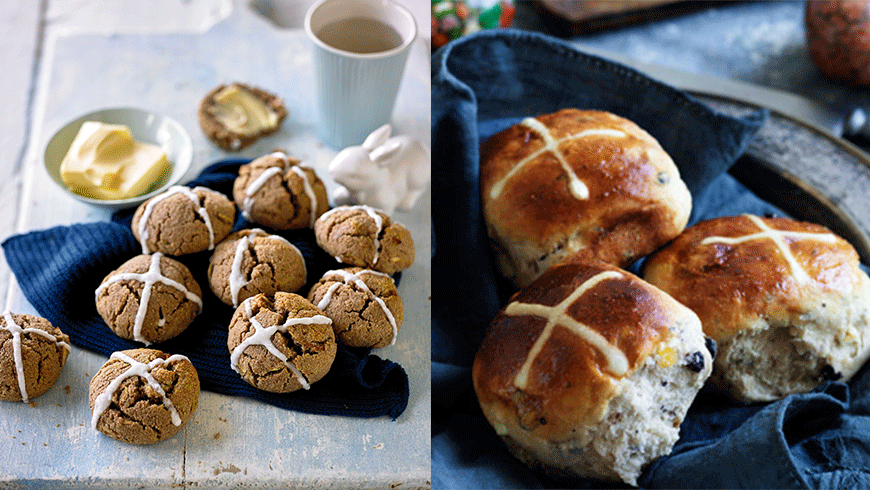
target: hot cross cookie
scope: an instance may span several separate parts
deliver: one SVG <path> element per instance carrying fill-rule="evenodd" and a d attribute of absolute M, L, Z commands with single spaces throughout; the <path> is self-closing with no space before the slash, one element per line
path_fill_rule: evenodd
<path fill-rule="evenodd" d="M 337 346 L 330 319 L 320 310 L 303 297 L 290 293 L 277 292 L 273 298 L 260 293 L 243 301 L 233 316 L 230 324 L 227 345 L 230 352 L 231 368 L 255 388 L 269 392 L 284 393 L 303 389 L 307 390 L 328 372 L 337 353 Z"/>
<path fill-rule="evenodd" d="M 359 268 L 348 268 L 326 272 L 318 282 L 313 285 L 307 298 L 320 309 L 332 320 L 332 325 L 338 340 L 349 346 L 378 348 L 395 344 L 404 315 L 403 303 L 393 280 L 389 275 L 371 270 Z"/>
<path fill-rule="evenodd" d="M 217 246 L 210 260 L 208 272 L 210 288 L 221 301 L 236 308 L 240 303 L 249 297 L 262 293 L 273 296 L 277 291 L 296 292 L 307 282 L 307 272 L 304 258 L 297 247 L 282 237 L 254 228 L 233 233 Z"/>
<path fill-rule="evenodd" d="M 682 231 L 687 223 L 691 207 L 691 197 L 673 161 L 655 139 L 631 121 L 606 112 L 564 109 L 555 113 L 528 118 L 488 139 L 481 148 L 480 181 L 481 202 L 488 233 L 503 275 L 519 287 L 529 284 L 552 264 L 577 253 L 623 267 L 657 249 Z"/>
<path fill-rule="evenodd" d="M 152 444 L 169 438 L 177 433 L 192 417 L 198 406 L 200 386 L 197 371 L 187 357 L 180 355 L 169 355 L 153 349 L 133 349 L 113 353 L 93 378 L 89 387 L 89 404 L 92 411 L 91 426 L 114 439 L 131 444 Z"/>
<path fill-rule="evenodd" d="M 14 314 L 5 310 L 0 316 L 0 400 L 26 402 L 46 392 L 59 378 L 70 350 L 69 338 L 46 319 L 30 315 Z"/>
<path fill-rule="evenodd" d="M 531 466 L 561 474 L 634 484 L 644 465 L 669 452 L 679 436 L 679 428 L 687 409 L 712 370 L 712 345 L 708 348 L 697 316 L 665 293 L 629 273 L 602 262 L 579 261 L 554 265 L 532 284 L 518 292 L 493 321 L 473 363 L 473 384 L 484 415 L 515 455 Z"/>
<path fill-rule="evenodd" d="M 158 252 L 150 255 L 140 255 L 129 260 L 105 277 L 95 293 L 97 311 L 106 323 L 119 337 L 139 341 L 146 345 L 175 337 L 186 329 L 202 309 L 202 292 L 189 269 L 183 264 Z"/>
<path fill-rule="evenodd" d="M 351 206 L 338 206 L 323 214 L 314 225 L 315 236 L 319 246 L 341 263 L 351 266 L 363 267 L 388 274 L 393 274 L 410 267 L 414 260 L 415 254 L 414 242 L 408 229 L 400 223 L 392 219 L 382 211 L 367 205 L 355 205 Z"/>
<path fill-rule="evenodd" d="M 200 187 L 173 186 L 166 191 L 141 204 L 134 214 L 131 225 L 134 235 L 141 245 L 143 255 L 155 252 L 176 256 L 211 250 L 231 232 L 235 219 L 235 206 L 223 195 L 208 188 Z"/>
<path fill-rule="evenodd" d="M 746 401 L 769 401 L 794 393 L 810 391 L 826 379 L 848 380 L 870 355 L 870 280 L 859 267 L 858 255 L 851 245 L 822 226 L 783 218 L 765 218 L 749 215 L 703 221 L 689 228 L 670 245 L 649 259 L 645 266 L 644 277 L 699 314 L 706 334 L 717 341 L 720 351 L 711 381 L 737 398 Z"/>
<path fill-rule="evenodd" d="M 311 167 L 302 165 L 300 160 L 289 157 L 285 152 L 277 151 L 256 159 L 248 164 L 241 166 L 233 187 L 233 198 L 247 220 L 277 230 L 313 228 L 315 220 L 329 209 L 327 192 L 324 184 Z"/>

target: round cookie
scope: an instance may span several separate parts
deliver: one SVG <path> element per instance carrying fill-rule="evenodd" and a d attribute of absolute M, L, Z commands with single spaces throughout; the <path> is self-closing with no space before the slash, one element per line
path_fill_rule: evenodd
<path fill-rule="evenodd" d="M 314 228 L 316 239 L 319 246 L 339 262 L 352 266 L 363 267 L 388 274 L 393 274 L 407 268 L 413 263 L 415 252 L 414 243 L 408 229 L 400 223 L 393 221 L 384 212 L 365 205 L 339 206 L 323 214 L 316 222 Z"/>
<path fill-rule="evenodd" d="M 231 368 L 241 375 L 243 379 L 256 388 L 265 391 L 283 393 L 304 389 L 310 389 L 310 385 L 319 380 L 328 372 L 336 356 L 337 346 L 330 319 L 306 299 L 293 293 L 278 292 L 271 298 L 262 294 L 246 299 L 233 315 L 230 325 L 227 344 L 231 359 Z"/>
<path fill-rule="evenodd" d="M 233 187 L 233 196 L 243 215 L 249 221 L 274 229 L 283 230 L 313 227 L 316 219 L 329 208 L 326 187 L 312 168 L 300 164 L 300 160 L 288 157 L 284 152 L 278 151 L 254 160 L 248 164 L 241 166 Z"/>
<path fill-rule="evenodd" d="M 708 347 L 697 315 L 662 291 L 631 274 L 603 262 L 557 263 L 529 286 L 519 291 L 493 320 L 471 368 L 473 383 L 483 414 L 514 455 L 529 465 L 556 476 L 592 478 L 635 485 L 644 467 L 656 458 L 668 454 L 679 437 L 679 427 L 688 409 L 712 370 L 712 345 Z"/>
<path fill-rule="evenodd" d="M 393 280 L 389 275 L 375 271 L 359 268 L 327 271 L 318 282 L 309 290 L 308 299 L 320 309 L 331 319 L 333 328 L 338 340 L 349 346 L 378 348 L 395 344 L 398 331 L 403 321 L 403 304 Z"/>
<path fill-rule="evenodd" d="M 112 331 L 120 337 L 141 342 L 147 345 L 154 342 L 160 342 L 177 336 L 189 326 L 202 308 L 202 292 L 189 269 L 183 264 L 158 252 L 153 254 L 136 256 L 105 277 L 95 292 L 97 311 Z"/>
<path fill-rule="evenodd" d="M 155 251 L 175 256 L 195 253 L 214 249 L 215 245 L 229 234 L 235 222 L 235 205 L 222 194 L 204 187 L 172 186 L 164 192 L 142 203 L 137 209 L 133 217 L 131 225 L 134 236 L 140 242 L 144 255 Z"/>
<path fill-rule="evenodd" d="M 624 267 L 654 251 L 679 234 L 687 224 L 691 208 L 691 196 L 672 159 L 652 136 L 629 120 L 603 111 L 564 109 L 554 113 L 529 118 L 492 136 L 481 147 L 480 170 L 481 204 L 489 238 L 502 275 L 519 287 L 527 285 L 552 265 L 574 255 L 579 255 Z"/>
<path fill-rule="evenodd" d="M 268 234 L 260 229 L 250 229 L 233 233 L 217 246 L 210 260 L 208 272 L 210 288 L 219 299 L 230 306 L 237 307 L 241 301 L 260 293 L 272 295 L 279 291 L 288 292 L 296 292 L 307 283 L 307 272 L 303 256 L 297 247 L 280 236 Z"/>
<path fill-rule="evenodd" d="M 198 118 L 201 129 L 211 141 L 226 151 L 238 151 L 249 146 L 259 138 L 276 132 L 287 115 L 283 101 L 277 96 L 258 88 L 237 82 L 229 85 L 220 85 L 208 93 L 199 105 Z"/>
<path fill-rule="evenodd" d="M 157 350 L 141 348 L 114 352 L 89 383 L 89 405 L 92 411 L 91 426 L 104 434 L 119 441 L 135 445 L 153 444 L 172 437 L 191 419 L 198 406 L 200 384 L 197 371 L 187 357 L 180 355 L 169 355 Z"/>
<path fill-rule="evenodd" d="M 751 214 L 703 221 L 687 229 L 669 245 L 647 260 L 644 271 L 645 278 L 694 311 L 700 317 L 705 333 L 717 341 L 719 348 L 711 384 L 729 392 L 736 399 L 748 402 L 771 401 L 793 393 L 807 392 L 829 379 L 849 380 L 870 356 L 870 279 L 859 267 L 859 257 L 851 245 L 822 226 L 785 218 L 763 218 Z"/>
<path fill-rule="evenodd" d="M 59 378 L 70 350 L 69 337 L 44 318 L 30 315 L 13 314 L 5 310 L 0 317 L 0 374 L 0 400 L 26 402 L 48 391 Z"/>

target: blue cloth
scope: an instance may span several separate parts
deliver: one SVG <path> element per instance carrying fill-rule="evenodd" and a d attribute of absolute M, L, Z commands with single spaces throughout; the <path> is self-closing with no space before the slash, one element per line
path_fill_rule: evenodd
<path fill-rule="evenodd" d="M 337 356 L 328 374 L 309 389 L 286 394 L 273 394 L 253 388 L 231 369 L 227 340 L 227 329 L 234 310 L 217 299 L 208 287 L 207 270 L 210 251 L 176 258 L 190 268 L 203 292 L 203 310 L 183 334 L 151 347 L 170 353 L 187 355 L 197 369 L 203 389 L 233 396 L 244 396 L 286 409 L 309 413 L 370 418 L 386 415 L 395 420 L 406 408 L 409 394 L 408 377 L 400 365 L 370 354 L 370 349 L 350 348 L 339 344 Z M 94 292 L 104 277 L 127 260 L 141 253 L 141 247 L 132 234 L 130 224 L 134 210 L 115 212 L 112 221 L 59 227 L 12 236 L 3 243 L 6 259 L 25 296 L 39 313 L 68 335 L 74 345 L 107 356 L 115 351 L 143 347 L 138 343 L 117 337 L 97 314 L 94 304 Z M 328 270 L 334 268 L 337 262 L 317 246 L 312 229 L 284 232 L 269 230 L 285 237 L 299 248 L 305 258 L 309 283 L 298 293 L 303 294 Z M 205 186 L 229 196 L 240 165 L 249 161 L 236 159 L 216 163 L 205 169 L 189 186 Z M 233 229 L 254 227 L 239 216 Z"/>
<path fill-rule="evenodd" d="M 718 114 L 681 92 L 623 66 L 581 52 L 567 43 L 534 32 L 486 31 L 454 41 L 435 53 L 432 63 L 433 192 L 439 203 L 433 210 L 433 253 L 432 384 L 433 388 L 432 481 L 434 488 L 549 488 L 566 486 L 531 470 L 512 457 L 482 416 L 470 379 L 470 364 L 491 320 L 514 291 L 498 275 L 490 253 L 480 211 L 477 170 L 479 145 L 489 136 L 523 118 L 570 107 L 603 109 L 631 119 L 656 137 L 673 158 L 694 197 L 690 224 L 706 218 L 744 213 L 785 215 L 782 211 L 761 200 L 726 173 L 767 117 L 765 110 L 738 119 Z M 645 488 L 870 488 L 870 376 L 866 367 L 847 384 L 831 381 L 812 393 L 791 396 L 775 403 L 742 405 L 704 388 L 689 410 L 673 453 L 648 466 L 638 483 Z M 613 483 L 584 480 L 570 483 L 583 488 L 610 487 Z"/>

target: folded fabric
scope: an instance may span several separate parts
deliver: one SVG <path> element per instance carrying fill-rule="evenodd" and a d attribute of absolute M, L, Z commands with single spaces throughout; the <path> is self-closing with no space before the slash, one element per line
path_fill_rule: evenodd
<path fill-rule="evenodd" d="M 491 257 L 480 210 L 477 169 L 479 146 L 488 136 L 524 118 L 571 107 L 608 110 L 636 122 L 658 139 L 674 160 L 693 195 L 692 224 L 703 219 L 744 213 L 785 215 L 780 210 L 758 198 L 726 172 L 765 121 L 764 110 L 739 119 L 719 114 L 687 95 L 621 65 L 583 53 L 566 42 L 528 31 L 484 32 L 455 41 L 435 53 L 432 63 L 433 190 L 440 204 L 433 208 L 433 272 L 432 365 L 433 407 L 432 471 L 434 488 L 564 488 L 567 482 L 551 480 L 514 459 L 484 419 L 476 400 L 470 377 L 470 364 L 491 320 L 514 290 L 499 277 Z M 847 384 L 831 382 L 808 394 L 790 396 L 776 403 L 739 405 L 706 388 L 699 394 L 683 422 L 679 440 L 671 454 L 648 467 L 638 482 L 644 487 L 677 488 L 870 488 L 870 371 L 866 367 Z M 614 487 L 614 483 L 579 480 L 569 484 L 581 488 Z"/>
<path fill-rule="evenodd" d="M 387 415 L 395 420 L 406 408 L 409 394 L 408 377 L 400 365 L 370 354 L 370 349 L 350 348 L 339 344 L 338 352 L 330 372 L 309 389 L 286 394 L 277 394 L 256 390 L 230 369 L 230 357 L 227 345 L 227 332 L 233 308 L 224 304 L 211 293 L 206 276 L 210 251 L 176 258 L 191 269 L 204 294 L 202 311 L 187 330 L 177 337 L 152 346 L 165 352 L 186 355 L 197 369 L 203 389 L 233 396 L 244 396 L 286 409 L 315 414 L 375 417 Z M 127 260 L 142 252 L 129 227 L 134 209 L 114 213 L 111 222 L 104 222 L 63 226 L 12 236 L 3 243 L 6 259 L 25 296 L 39 313 L 68 335 L 74 345 L 107 356 L 114 351 L 142 347 L 139 343 L 117 337 L 97 314 L 94 302 L 94 292 L 104 277 Z M 305 257 L 309 282 L 300 293 L 304 294 L 326 271 L 336 266 L 336 261 L 317 246 L 311 229 L 286 232 L 268 230 L 283 236 L 296 245 Z M 189 186 L 205 186 L 229 196 L 240 165 L 249 160 L 226 160 L 207 167 Z M 234 229 L 254 227 L 239 215 Z"/>

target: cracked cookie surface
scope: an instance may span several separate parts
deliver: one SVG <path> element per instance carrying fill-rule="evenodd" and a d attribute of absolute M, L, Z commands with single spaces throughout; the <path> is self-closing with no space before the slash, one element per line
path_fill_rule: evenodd
<path fill-rule="evenodd" d="M 217 246 L 210 260 L 208 275 L 210 288 L 219 299 L 226 304 L 236 307 L 244 300 L 259 293 L 274 295 L 277 291 L 296 292 L 305 285 L 307 278 L 305 263 L 300 251 L 292 244 L 280 236 L 268 234 L 262 230 L 252 229 L 233 233 Z"/>
<path fill-rule="evenodd" d="M 338 340 L 349 346 L 379 348 L 394 344 L 400 327 L 403 322 L 403 303 L 393 280 L 389 275 L 375 271 L 359 268 L 349 268 L 340 270 L 328 271 L 311 289 L 307 298 L 319 308 L 333 321 L 332 326 Z"/>
<path fill-rule="evenodd" d="M 197 372 L 192 363 L 184 356 L 167 354 L 157 350 L 144 348 L 115 352 L 93 378 L 89 387 L 89 403 L 92 413 L 92 426 L 104 434 L 122 442 L 139 445 L 159 442 L 175 435 L 192 417 L 198 406 L 200 384 Z"/>
<path fill-rule="evenodd" d="M 314 228 L 317 242 L 320 247 L 339 261 L 350 266 L 363 267 L 388 274 L 393 274 L 407 268 L 413 263 L 415 254 L 414 243 L 408 229 L 400 223 L 391 220 L 389 216 L 377 209 L 363 205 L 339 206 L 322 215 L 316 222 Z"/>
<path fill-rule="evenodd" d="M 170 255 L 177 256 L 210 250 L 230 233 L 235 221 L 236 210 L 234 204 L 224 195 L 203 187 L 190 188 L 183 186 L 174 186 L 165 192 L 152 198 L 141 204 L 134 214 L 131 225 L 134 236 L 142 246 L 144 254 L 156 251 Z"/>
<path fill-rule="evenodd" d="M 256 159 L 249 163 L 241 166 L 233 187 L 233 198 L 247 220 L 257 224 L 278 230 L 296 229 L 313 227 L 314 221 L 329 208 L 327 191 L 324 184 L 312 168 L 302 165 L 300 160 L 287 156 L 285 152 L 277 151 Z"/>
<path fill-rule="evenodd" d="M 234 314 L 230 323 L 227 345 L 231 355 L 231 367 L 254 387 L 266 391 L 280 393 L 306 389 L 327 374 L 336 356 L 337 346 L 330 320 L 317 308 L 307 300 L 297 294 L 278 292 L 272 297 L 259 294 L 244 301 Z"/>
<path fill-rule="evenodd" d="M 189 269 L 182 263 L 159 253 L 151 255 L 139 255 L 129 260 L 105 277 L 95 293 L 97 311 L 112 331 L 120 337 L 147 343 L 160 342 L 177 336 L 191 324 L 201 309 L 202 291 Z"/>
<path fill-rule="evenodd" d="M 44 393 L 50 389 L 60 376 L 69 352 L 69 337 L 51 324 L 48 320 L 37 316 L 4 312 L 0 319 L 0 400 L 11 401 L 27 401 Z"/>

